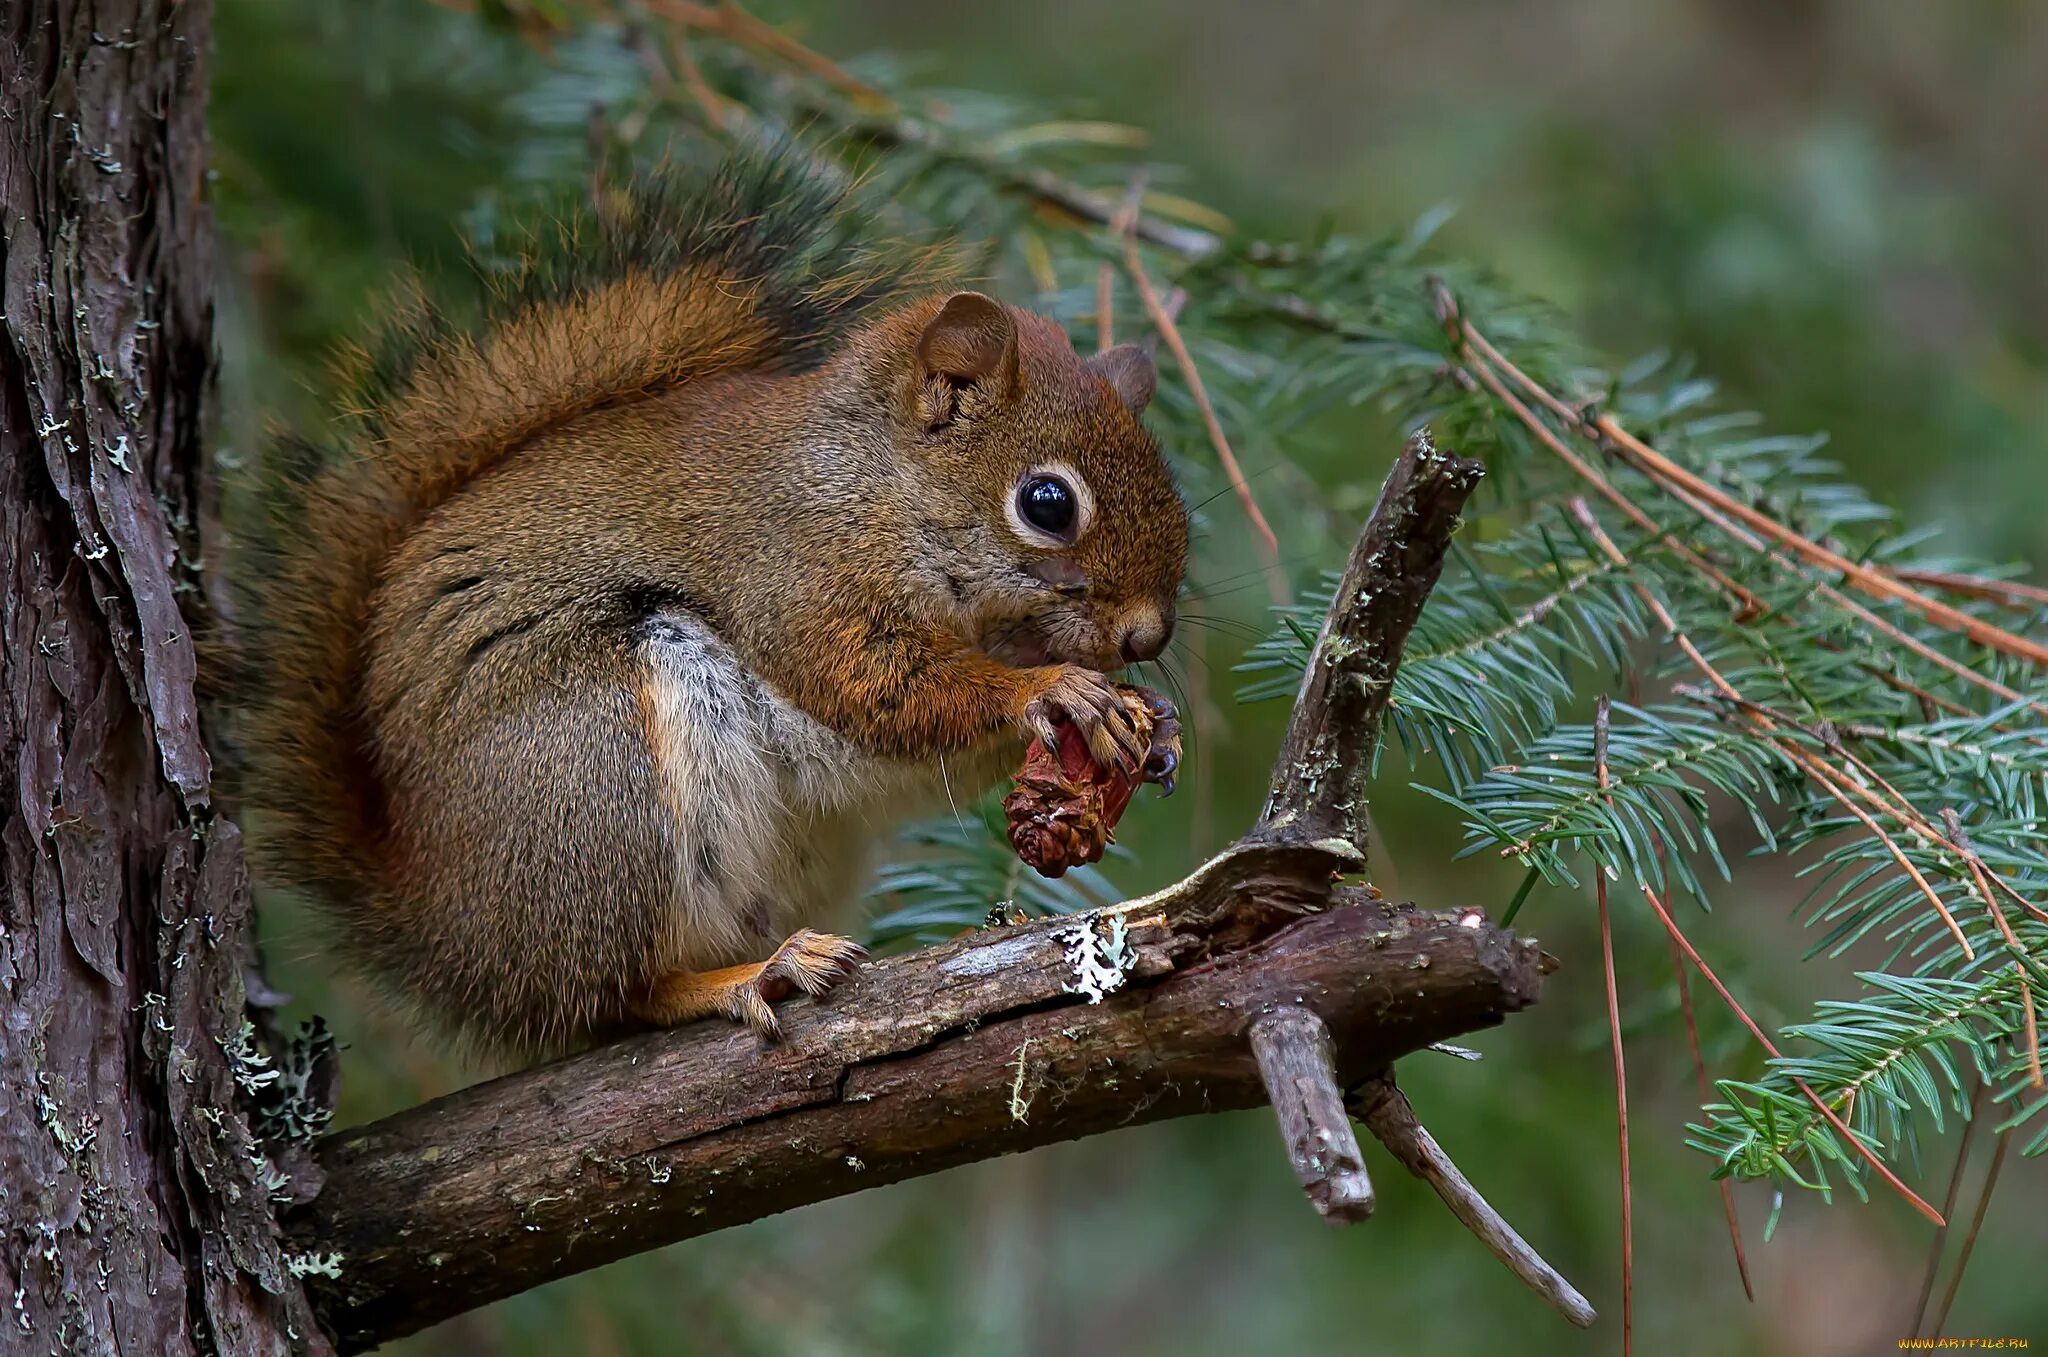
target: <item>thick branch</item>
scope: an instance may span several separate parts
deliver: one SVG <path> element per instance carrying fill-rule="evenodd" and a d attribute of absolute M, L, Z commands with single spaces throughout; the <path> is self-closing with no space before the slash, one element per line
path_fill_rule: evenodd
<path fill-rule="evenodd" d="M 1363 850 L 1365 792 L 1404 644 L 1438 577 L 1465 502 L 1484 474 L 1483 463 L 1439 452 L 1424 430 L 1412 436 L 1388 475 L 1376 507 L 1349 559 L 1310 661 L 1272 779 L 1267 808 L 1256 838 L 1296 841 L 1343 841 Z"/>
<path fill-rule="evenodd" d="M 297 1249 L 343 1256 L 324 1311 L 348 1348 L 360 1349 L 547 1281 L 637 1252 L 853 1191 L 1120 1126 L 1267 1101 L 1246 1028 L 1264 1013 L 1312 1012 L 1329 1030 L 1338 1078 L 1354 1083 L 1412 1050 L 1496 1022 L 1536 999 L 1546 961 L 1534 945 L 1454 916 L 1388 911 L 1361 892 L 1231 951 L 1213 950 L 1209 932 L 1170 925 L 1158 907 L 1188 904 L 1177 890 L 1099 915 L 1007 927 L 873 965 L 823 1005 L 791 1005 L 782 1045 L 712 1024 L 647 1036 L 466 1090 L 370 1126 L 332 1134 L 321 1147 L 326 1189 L 287 1224 Z M 1077 992 L 1077 957 L 1090 952 L 1130 978 L 1098 1005 Z"/>

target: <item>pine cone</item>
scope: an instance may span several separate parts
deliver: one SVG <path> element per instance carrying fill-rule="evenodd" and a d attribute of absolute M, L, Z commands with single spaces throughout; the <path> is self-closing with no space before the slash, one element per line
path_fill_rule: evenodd
<path fill-rule="evenodd" d="M 1003 801 L 1011 842 L 1020 859 L 1046 877 L 1059 877 L 1069 868 L 1098 861 L 1113 838 L 1113 830 L 1141 781 L 1142 772 L 1096 766 L 1078 729 L 1070 724 L 1059 727 L 1057 753 L 1038 739 L 1030 744 L 1014 789 Z M 1141 741 L 1150 742 L 1154 723 L 1150 705 L 1139 690 L 1118 684 L 1119 695 L 1136 724 Z"/>

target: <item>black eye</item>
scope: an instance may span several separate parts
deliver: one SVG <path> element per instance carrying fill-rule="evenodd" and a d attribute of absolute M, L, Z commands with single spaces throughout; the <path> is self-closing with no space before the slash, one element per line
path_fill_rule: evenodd
<path fill-rule="evenodd" d="M 1064 537 L 1072 531 L 1077 515 L 1077 498 L 1072 488 L 1064 479 L 1051 475 L 1039 475 L 1029 479 L 1019 488 L 1017 502 L 1019 516 L 1033 527 L 1054 536 Z"/>

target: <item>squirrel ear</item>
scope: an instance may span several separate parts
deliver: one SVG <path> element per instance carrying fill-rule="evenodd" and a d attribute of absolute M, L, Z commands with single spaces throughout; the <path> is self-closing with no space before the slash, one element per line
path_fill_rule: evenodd
<path fill-rule="evenodd" d="M 923 332 L 916 347 L 919 362 L 926 375 L 939 376 L 955 386 L 991 386 L 996 394 L 1007 397 L 1014 390 L 1018 366 L 1016 325 L 1004 305 L 980 293 L 965 291 L 953 294 Z"/>
<path fill-rule="evenodd" d="M 1084 360 L 1084 367 L 1107 382 L 1134 414 L 1142 413 L 1155 393 L 1157 377 L 1155 364 L 1150 354 L 1139 345 L 1126 343 L 1107 349 Z"/>

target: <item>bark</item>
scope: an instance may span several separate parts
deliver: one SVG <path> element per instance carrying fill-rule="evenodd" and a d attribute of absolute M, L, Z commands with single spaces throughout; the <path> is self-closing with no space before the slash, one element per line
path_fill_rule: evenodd
<path fill-rule="evenodd" d="M 217 812 L 196 691 L 195 627 L 203 623 L 202 448 L 211 382 L 210 228 L 205 207 L 204 80 L 211 8 L 203 0 L 16 0 L 0 9 L 0 536 L 0 781 L 9 791 L 0 818 L 0 1220 L 0 1347 L 12 1352 L 277 1353 L 319 1339 L 276 1232 L 266 1158 L 238 1107 L 232 1050 L 241 1050 L 248 899 L 238 830 Z"/>

